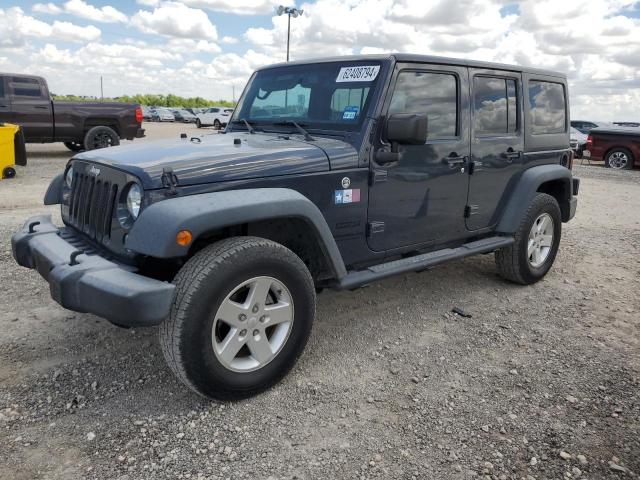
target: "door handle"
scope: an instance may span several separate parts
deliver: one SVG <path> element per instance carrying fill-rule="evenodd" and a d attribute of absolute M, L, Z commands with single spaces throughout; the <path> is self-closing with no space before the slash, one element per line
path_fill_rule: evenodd
<path fill-rule="evenodd" d="M 517 151 L 515 151 L 511 148 L 501 154 L 502 158 L 505 159 L 510 163 L 515 159 L 519 159 L 521 152 Z"/>
<path fill-rule="evenodd" d="M 48 108 L 47 106 L 43 106 L 37 105 L 33 107 L 36 109 L 43 109 L 43 110 Z"/>
<path fill-rule="evenodd" d="M 447 157 L 443 158 L 442 162 L 447 164 L 452 168 L 462 165 L 466 164 L 468 160 L 468 156 L 458 156 L 454 154 Z"/>

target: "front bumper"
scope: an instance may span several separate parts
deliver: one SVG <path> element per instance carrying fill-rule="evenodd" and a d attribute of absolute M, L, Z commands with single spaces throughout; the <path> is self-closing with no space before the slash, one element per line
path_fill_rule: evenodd
<path fill-rule="evenodd" d="M 11 242 L 13 255 L 19 265 L 37 270 L 44 279 L 48 281 L 52 298 L 65 308 L 78 312 L 95 314 L 121 326 L 147 326 L 159 324 L 168 314 L 173 299 L 174 285 L 137 274 L 133 268 L 106 259 L 96 254 L 85 254 L 62 236 L 63 231 L 53 224 L 50 216 L 41 215 L 28 219 L 21 230 L 13 235 Z"/>

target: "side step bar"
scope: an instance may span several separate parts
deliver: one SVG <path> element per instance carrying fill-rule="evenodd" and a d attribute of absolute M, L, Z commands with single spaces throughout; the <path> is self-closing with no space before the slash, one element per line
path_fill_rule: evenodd
<path fill-rule="evenodd" d="M 495 236 L 468 243 L 456 248 L 448 248 L 397 260 L 369 267 L 364 270 L 350 272 L 342 278 L 336 287 L 339 290 L 351 289 L 363 286 L 372 282 L 400 274 L 420 270 L 453 260 L 477 254 L 489 253 L 503 247 L 513 244 L 516 240 L 512 237 Z"/>

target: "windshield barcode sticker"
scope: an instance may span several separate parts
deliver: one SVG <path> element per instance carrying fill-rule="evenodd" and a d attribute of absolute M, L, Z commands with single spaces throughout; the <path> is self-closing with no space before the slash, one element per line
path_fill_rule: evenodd
<path fill-rule="evenodd" d="M 379 66 L 362 66 L 342 67 L 339 72 L 335 82 L 369 82 L 375 79 L 381 67 Z"/>

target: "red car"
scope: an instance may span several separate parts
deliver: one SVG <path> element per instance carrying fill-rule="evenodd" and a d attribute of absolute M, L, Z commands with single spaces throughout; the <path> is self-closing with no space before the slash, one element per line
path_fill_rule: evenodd
<path fill-rule="evenodd" d="M 617 169 L 631 169 L 635 166 L 640 166 L 640 128 L 606 127 L 599 127 L 590 131 L 587 140 L 586 149 L 583 153 L 583 157 L 604 161 L 606 167 Z"/>

